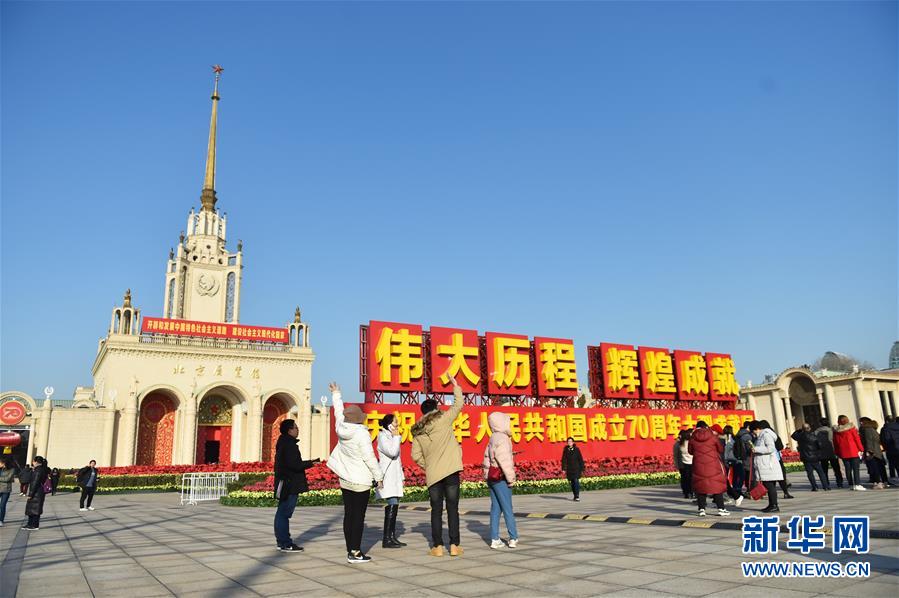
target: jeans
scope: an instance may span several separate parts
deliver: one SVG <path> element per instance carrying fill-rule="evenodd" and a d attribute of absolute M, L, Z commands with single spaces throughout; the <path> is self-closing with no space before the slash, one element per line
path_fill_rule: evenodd
<path fill-rule="evenodd" d="M 829 466 L 833 469 L 837 487 L 842 488 L 843 484 L 843 476 L 840 468 L 839 461 L 836 457 L 828 459 L 824 459 L 820 461 L 825 475 L 825 479 L 827 479 Z"/>
<path fill-rule="evenodd" d="M 390 505 L 398 505 L 399 503 L 399 497 L 391 497 L 386 499 L 387 504 Z"/>
<path fill-rule="evenodd" d="M 851 488 L 856 485 L 860 485 L 860 461 L 858 457 L 854 458 L 842 459 L 846 475 L 847 484 Z"/>
<path fill-rule="evenodd" d="M 357 492 L 341 488 L 344 505 L 344 518 L 343 527 L 347 552 L 361 551 L 361 544 L 364 528 L 364 520 L 371 492 L 368 490 Z"/>
<path fill-rule="evenodd" d="M 82 488 L 81 496 L 80 501 L 80 508 L 90 507 L 92 503 L 92 500 L 95 492 L 95 488 Z"/>
<path fill-rule="evenodd" d="M 508 484 L 504 479 L 497 482 L 488 482 L 488 486 L 490 491 L 491 503 L 490 519 L 491 539 L 496 541 L 499 537 L 500 511 L 505 519 L 507 529 L 511 539 L 518 539 L 517 527 L 512 507 L 512 491 Z"/>
<path fill-rule="evenodd" d="M 446 503 L 447 518 L 450 544 L 458 546 L 460 542 L 459 515 L 458 510 L 460 491 L 460 480 L 459 473 L 457 472 L 431 485 L 428 489 L 431 509 L 431 519 L 432 541 L 434 547 L 443 545 L 443 523 L 442 518 L 444 499 Z"/>
<path fill-rule="evenodd" d="M 572 491 L 575 498 L 579 498 L 580 490 L 580 484 L 579 477 L 569 477 L 568 480 L 571 486 Z"/>
<path fill-rule="evenodd" d="M 714 503 L 719 510 L 724 508 L 723 493 L 713 494 L 712 496 Z M 697 497 L 698 505 L 698 509 L 705 510 L 707 503 L 707 495 L 703 494 L 698 494 Z"/>
<path fill-rule="evenodd" d="M 287 496 L 284 500 L 279 501 L 274 520 L 274 531 L 278 547 L 290 547 L 293 543 L 289 528 L 289 520 L 293 515 L 297 502 L 298 494 L 292 494 Z"/>
<path fill-rule="evenodd" d="M 10 497 L 10 492 L 0 493 L 0 522 L 4 522 L 5 520 L 6 509 L 7 503 Z"/>
<path fill-rule="evenodd" d="M 680 485 L 685 498 L 689 497 L 692 493 L 692 465 L 685 465 L 680 468 Z"/>
<path fill-rule="evenodd" d="M 815 461 L 809 461 L 803 462 L 804 467 L 811 485 L 812 490 L 817 490 L 817 486 L 813 474 L 816 472 L 821 483 L 822 488 L 829 489 L 829 482 L 819 460 Z"/>

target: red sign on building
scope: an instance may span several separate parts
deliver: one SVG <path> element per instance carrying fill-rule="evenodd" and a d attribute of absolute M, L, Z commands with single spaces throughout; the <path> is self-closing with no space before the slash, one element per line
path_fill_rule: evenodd
<path fill-rule="evenodd" d="M 12 400 L 14 401 L 8 401 L 0 405 L 0 422 L 4 425 L 14 425 L 18 424 L 25 419 L 27 412 L 25 406 L 18 401 Z"/>
<path fill-rule="evenodd" d="M 485 332 L 487 350 L 488 394 L 495 395 L 533 395 L 533 382 L 531 378 L 530 342 L 527 336 L 522 335 Z"/>
<path fill-rule="evenodd" d="M 639 373 L 638 353 L 633 346 L 629 345 L 606 343 L 600 343 L 603 390 L 603 396 L 608 398 L 629 399 L 640 399 L 640 391 L 641 381 Z"/>
<path fill-rule="evenodd" d="M 706 361 L 701 352 L 674 350 L 675 369 L 678 386 L 678 400 L 700 401 L 709 399 L 709 385 L 706 368 Z"/>
<path fill-rule="evenodd" d="M 578 386 L 573 340 L 542 337 L 534 337 L 534 355 L 536 362 L 537 383 L 538 395 L 542 397 L 556 397 L 577 396 Z"/>
<path fill-rule="evenodd" d="M 643 399 L 667 400 L 675 400 L 677 393 L 673 358 L 668 349 L 652 347 L 638 347 L 638 357 L 640 368 L 640 378 L 642 389 L 642 395 Z"/>
<path fill-rule="evenodd" d="M 735 366 L 733 360 L 729 354 L 706 353 L 705 357 L 708 371 L 709 391 L 710 399 L 716 401 L 736 401 L 739 394 L 739 386 L 736 381 L 735 374 Z"/>
<path fill-rule="evenodd" d="M 289 339 L 287 329 L 281 328 L 254 326 L 247 326 L 239 324 L 193 321 L 164 318 L 145 317 L 142 322 L 141 332 L 143 333 L 243 340 L 286 344 Z"/>

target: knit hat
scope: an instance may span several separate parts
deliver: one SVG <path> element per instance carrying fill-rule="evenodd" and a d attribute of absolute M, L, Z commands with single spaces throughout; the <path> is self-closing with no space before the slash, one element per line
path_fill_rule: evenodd
<path fill-rule="evenodd" d="M 711 426 L 711 430 L 715 432 L 716 434 L 721 435 L 723 434 L 723 430 L 721 426 L 718 424 L 713 424 L 715 425 Z"/>
<path fill-rule="evenodd" d="M 365 415 L 359 406 L 352 404 L 344 406 L 344 417 L 346 422 L 356 424 L 363 424 L 365 421 Z"/>

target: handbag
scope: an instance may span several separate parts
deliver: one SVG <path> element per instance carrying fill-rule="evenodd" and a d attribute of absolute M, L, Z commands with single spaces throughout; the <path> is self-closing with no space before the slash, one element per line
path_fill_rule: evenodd
<path fill-rule="evenodd" d="M 755 480 L 757 482 L 749 490 L 749 496 L 754 500 L 759 500 L 766 496 L 767 492 L 767 488 L 759 481 Z M 749 479 L 753 480 L 752 474 L 754 463 L 754 457 L 751 457 L 750 462 L 749 475 Z"/>
<path fill-rule="evenodd" d="M 500 467 L 490 464 L 487 475 L 487 482 L 497 482 L 502 481 L 505 477 Z M 488 444 L 487 452 L 489 456 L 490 449 Z"/>

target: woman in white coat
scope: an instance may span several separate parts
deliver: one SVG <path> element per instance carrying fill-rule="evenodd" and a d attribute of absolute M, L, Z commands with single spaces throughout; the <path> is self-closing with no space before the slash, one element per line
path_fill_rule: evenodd
<path fill-rule="evenodd" d="M 382 548 L 400 548 L 407 545 L 396 538 L 396 524 L 399 500 L 403 495 L 404 476 L 401 458 L 401 440 L 397 418 L 392 414 L 387 414 L 380 421 L 380 431 L 378 437 L 378 456 L 381 470 L 383 474 L 383 487 L 377 491 L 377 497 L 386 501 L 384 526 Z"/>
<path fill-rule="evenodd" d="M 768 506 L 761 511 L 766 512 L 779 512 L 777 497 L 776 482 L 783 480 L 784 478 L 776 448 L 776 434 L 770 428 L 766 428 L 762 422 L 754 421 L 749 426 L 750 433 L 755 437 L 754 444 L 750 446 L 753 456 L 753 464 L 754 470 L 753 479 L 757 480 L 765 486 L 769 502 Z"/>
<path fill-rule="evenodd" d="M 339 478 L 345 510 L 343 525 L 347 551 L 347 562 L 351 564 L 370 562 L 372 558 L 361 552 L 361 544 L 364 527 L 364 520 L 372 486 L 382 487 L 383 474 L 373 451 L 369 430 L 365 424 L 365 415 L 357 404 L 344 405 L 338 385 L 332 382 L 329 386 L 332 396 L 336 432 L 338 441 L 326 464 Z"/>

